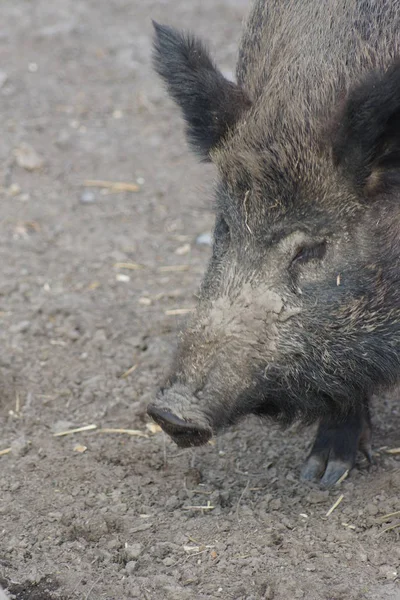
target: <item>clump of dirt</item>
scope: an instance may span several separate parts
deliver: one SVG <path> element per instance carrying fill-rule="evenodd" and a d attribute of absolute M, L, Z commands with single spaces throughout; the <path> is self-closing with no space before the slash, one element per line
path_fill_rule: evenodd
<path fill-rule="evenodd" d="M 58 583 L 50 578 L 44 577 L 40 581 L 32 583 L 32 581 L 21 583 L 12 583 L 6 580 L 0 579 L 0 583 L 7 591 L 11 598 L 15 600 L 53 600 L 54 598 L 58 598 L 58 600 L 68 600 L 67 596 L 61 596 L 56 593 L 59 587 Z M 57 595 L 52 595 L 54 591 Z"/>
<path fill-rule="evenodd" d="M 400 446 L 397 394 L 374 401 L 374 465 L 361 462 L 348 479 L 329 492 L 299 483 L 299 472 L 315 432 L 297 426 L 285 431 L 251 417 L 216 440 L 214 444 L 194 451 L 180 451 L 150 423 L 144 411 L 169 363 L 176 341 L 176 331 L 195 302 L 194 296 L 210 253 L 209 240 L 213 225 L 211 183 L 215 174 L 210 166 L 201 165 L 188 153 L 178 112 L 166 96 L 151 67 L 151 19 L 193 30 L 213 42 L 222 71 L 232 72 L 243 18 L 249 6 L 246 0 L 147 2 L 76 0 L 18 0 L 2 4 L 0 95 L 0 209 L 0 378 L 0 576 L 9 593 L 19 599 L 154 600 L 238 600 L 303 598 L 309 600 L 398 600 L 400 563 L 400 488 L 399 455 L 387 451 Z M 81 431 L 54 436 L 77 428 Z"/>

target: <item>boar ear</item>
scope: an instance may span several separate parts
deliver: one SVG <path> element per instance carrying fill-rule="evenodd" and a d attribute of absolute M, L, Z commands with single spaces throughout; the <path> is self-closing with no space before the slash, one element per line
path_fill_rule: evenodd
<path fill-rule="evenodd" d="M 214 65 L 202 43 L 195 38 L 181 33 L 171 28 L 153 22 L 156 34 L 154 45 L 154 65 L 156 70 L 166 83 L 169 93 L 180 107 L 187 123 L 187 135 L 192 146 L 205 160 L 209 159 L 209 153 L 235 124 L 243 111 L 250 106 L 250 102 L 241 88 L 226 79 Z"/>
<path fill-rule="evenodd" d="M 359 191 L 373 195 L 382 189 L 386 189 L 396 183 L 400 184 L 400 61 L 390 68 L 383 74 L 374 74 L 370 76 L 349 94 L 342 112 L 334 143 L 334 156 L 336 163 L 342 167 L 348 176 L 352 178 Z"/>

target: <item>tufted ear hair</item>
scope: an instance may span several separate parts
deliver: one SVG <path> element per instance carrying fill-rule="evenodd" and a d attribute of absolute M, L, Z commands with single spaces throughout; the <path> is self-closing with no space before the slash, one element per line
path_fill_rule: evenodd
<path fill-rule="evenodd" d="M 208 160 L 210 151 L 218 145 L 237 121 L 245 110 L 249 108 L 251 103 L 242 89 L 234 83 L 227 80 L 215 66 L 201 41 L 190 35 L 184 34 L 172 28 L 153 23 L 155 30 L 154 53 L 154 65 L 156 70 L 165 82 L 169 93 L 181 109 L 187 125 L 187 135 L 190 143 L 195 150 L 203 159 Z"/>
<path fill-rule="evenodd" d="M 385 73 L 372 73 L 349 93 L 342 113 L 339 117 L 339 125 L 334 139 L 333 148 L 334 159 L 338 167 L 342 169 L 361 193 L 373 195 L 382 190 L 386 190 L 395 185 L 400 185 L 400 60 L 391 66 Z"/>

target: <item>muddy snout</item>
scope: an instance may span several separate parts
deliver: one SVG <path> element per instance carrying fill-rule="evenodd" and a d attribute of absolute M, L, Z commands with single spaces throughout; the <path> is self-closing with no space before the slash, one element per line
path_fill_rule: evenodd
<path fill-rule="evenodd" d="M 147 412 L 150 417 L 168 434 L 179 447 L 187 447 L 205 445 L 213 435 L 212 429 L 201 414 L 196 414 L 197 410 L 191 410 L 189 405 L 186 410 L 182 410 L 182 404 L 190 405 L 190 401 L 185 397 L 180 394 L 175 394 L 169 395 L 160 393 L 156 401 L 148 405 Z"/>

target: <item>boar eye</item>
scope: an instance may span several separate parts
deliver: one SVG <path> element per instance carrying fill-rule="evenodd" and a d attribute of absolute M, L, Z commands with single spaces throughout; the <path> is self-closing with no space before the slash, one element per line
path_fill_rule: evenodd
<path fill-rule="evenodd" d="M 326 242 L 325 240 L 316 244 L 305 245 L 298 248 L 297 249 L 291 263 L 292 265 L 297 264 L 304 264 L 308 262 L 313 259 L 322 259 L 326 252 Z"/>

